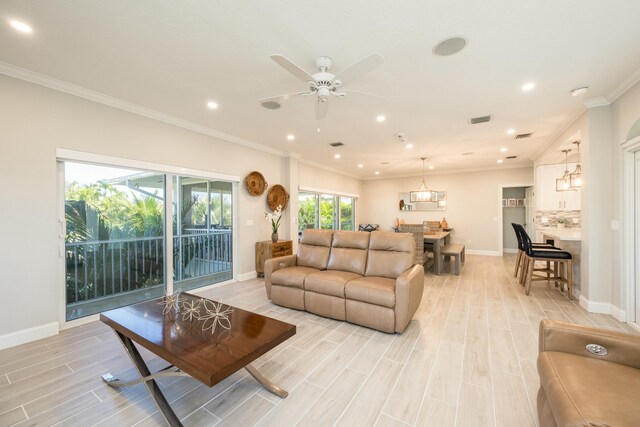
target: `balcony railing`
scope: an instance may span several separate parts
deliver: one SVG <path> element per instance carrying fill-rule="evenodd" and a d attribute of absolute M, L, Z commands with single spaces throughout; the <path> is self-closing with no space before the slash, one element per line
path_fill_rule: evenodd
<path fill-rule="evenodd" d="M 166 286 L 164 254 L 164 237 L 133 238 L 71 243 L 66 243 L 66 285 L 67 319 L 72 319 L 148 298 L 162 295 Z M 184 234 L 173 238 L 174 281 L 176 288 L 188 289 L 208 283 L 213 283 L 231 277 L 232 265 L 232 230 L 200 229 L 194 230 L 186 229 Z"/>

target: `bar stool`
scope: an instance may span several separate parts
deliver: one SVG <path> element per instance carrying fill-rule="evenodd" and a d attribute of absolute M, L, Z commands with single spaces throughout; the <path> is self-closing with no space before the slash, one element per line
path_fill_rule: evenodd
<path fill-rule="evenodd" d="M 549 248 L 533 247 L 530 239 L 526 232 L 522 235 L 523 239 L 524 249 L 528 260 L 525 275 L 525 294 L 529 295 L 532 281 L 547 281 L 554 280 L 556 287 L 561 283 L 567 285 L 569 301 L 572 299 L 572 255 L 567 251 L 561 250 L 557 248 Z M 543 261 L 547 263 L 547 268 L 539 269 L 535 269 L 535 261 Z M 546 273 L 546 277 L 534 274 L 534 270 Z M 565 267 L 565 277 L 561 276 L 561 267 Z M 552 270 L 549 263 L 554 263 Z M 560 290 L 563 291 L 563 286 Z"/>
<path fill-rule="evenodd" d="M 514 277 L 518 277 L 518 272 L 520 271 L 519 283 L 524 284 L 524 271 L 526 270 L 527 258 L 524 249 L 524 242 L 523 234 L 528 236 L 524 228 L 521 224 L 513 223 L 512 224 L 517 240 L 518 246 L 518 250 L 516 260 L 514 273 Z M 532 247 L 537 248 L 548 248 L 559 249 L 548 243 L 532 243 Z"/>

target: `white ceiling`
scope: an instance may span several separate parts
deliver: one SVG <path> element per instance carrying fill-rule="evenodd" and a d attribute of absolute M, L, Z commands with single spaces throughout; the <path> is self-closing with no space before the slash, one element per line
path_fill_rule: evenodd
<path fill-rule="evenodd" d="M 640 69 L 640 0 L 541 0 L 537 1 L 475 0 L 364 0 L 309 2 L 290 0 L 255 1 L 171 0 L 69 0 L 47 1 L 1 0 L 0 7 L 0 61 L 87 88 L 215 130 L 282 151 L 297 153 L 304 159 L 362 178 L 372 178 L 378 169 L 381 177 L 420 174 L 423 154 L 436 172 L 532 165 L 531 159 L 588 98 L 610 96 L 628 77 Z M 289 99 L 280 110 L 264 110 L 256 99 L 306 89 L 305 85 L 268 58 L 278 52 L 313 74 L 316 56 L 326 55 L 334 59 L 334 73 L 373 52 L 379 52 L 387 62 L 347 88 L 383 95 L 384 100 L 353 95 L 341 100 L 332 97 L 327 117 L 320 122 L 321 132 L 317 133 L 312 98 Z M 431 53 L 435 43 L 452 36 L 463 36 L 469 41 L 466 48 L 452 57 L 436 57 Z M 8 19 L 21 19 L 35 28 L 31 36 L 18 33 L 8 26 Z M 533 138 L 517 141 L 505 132 L 512 127 L 519 133 L 534 132 Z M 570 89 L 587 84 L 591 89 L 584 97 L 570 97 Z M 492 115 L 491 123 L 469 125 L 470 117 Z M 414 146 L 410 151 L 394 137 L 401 131 Z M 526 93 L 519 89 L 526 81 L 535 81 L 536 89 Z M 217 111 L 207 110 L 205 103 L 212 98 L 221 105 Z M 515 154 L 519 158 L 497 165 L 496 159 Z M 328 143 L 341 140 L 346 146 L 335 150 Z M 377 114 L 387 115 L 385 123 L 376 123 Z M 285 138 L 290 132 L 297 136 L 293 143 Z M 343 156 L 338 161 L 332 157 L 337 151 Z M 501 147 L 509 148 L 506 154 L 498 152 Z"/>

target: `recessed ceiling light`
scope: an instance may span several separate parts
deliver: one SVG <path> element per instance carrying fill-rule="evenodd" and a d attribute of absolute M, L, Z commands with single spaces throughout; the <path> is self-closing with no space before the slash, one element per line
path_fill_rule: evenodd
<path fill-rule="evenodd" d="M 499 159 L 498 158 L 497 163 L 503 163 L 503 159 Z"/>
<path fill-rule="evenodd" d="M 25 23 L 21 21 L 16 20 L 12 20 L 8 23 L 10 23 L 11 27 L 20 32 L 29 34 L 33 32 L 33 31 L 32 27 Z"/>
<path fill-rule="evenodd" d="M 512 128 L 507 130 L 507 134 L 511 135 L 515 134 L 516 130 L 515 132 L 515 129 Z"/>
<path fill-rule="evenodd" d="M 375 171 L 374 173 L 375 175 L 379 175 L 381 173 L 379 171 Z"/>
<path fill-rule="evenodd" d="M 386 119 L 387 118 L 383 115 L 379 115 L 376 117 L 376 121 L 379 122 L 384 122 Z"/>
<path fill-rule="evenodd" d="M 434 168 L 434 166 L 432 165 L 428 167 L 430 168 L 428 169 L 433 170 Z"/>
<path fill-rule="evenodd" d="M 217 102 L 213 101 L 208 101 L 207 103 L 207 107 L 210 109 L 217 109 L 218 107 L 218 106 Z"/>
<path fill-rule="evenodd" d="M 413 144 L 409 143 L 410 144 L 406 144 L 406 148 L 408 149 L 412 149 L 413 148 Z"/>
<path fill-rule="evenodd" d="M 287 140 L 292 141 L 296 138 L 295 137 L 293 134 L 288 134 L 287 136 Z"/>
<path fill-rule="evenodd" d="M 527 82 L 522 86 L 522 90 L 525 91 L 530 91 L 535 88 L 535 83 L 533 82 Z"/>
<path fill-rule="evenodd" d="M 362 164 L 358 164 L 357 167 L 359 168 L 363 168 L 364 165 Z"/>
<path fill-rule="evenodd" d="M 335 154 L 334 157 L 336 159 L 340 159 L 341 157 L 341 155 L 339 154 Z"/>
<path fill-rule="evenodd" d="M 501 152 L 505 152 L 508 150 L 506 149 L 508 148 L 504 147 L 500 149 Z"/>
<path fill-rule="evenodd" d="M 449 56 L 457 53 L 463 49 L 466 46 L 467 42 L 464 38 L 460 37 L 451 37 L 440 42 L 435 45 L 433 49 L 433 54 L 437 56 Z"/>
<path fill-rule="evenodd" d="M 585 86 L 581 87 L 579 87 L 574 89 L 570 91 L 571 96 L 575 96 L 574 97 L 583 95 L 584 94 L 589 90 L 589 87 Z"/>

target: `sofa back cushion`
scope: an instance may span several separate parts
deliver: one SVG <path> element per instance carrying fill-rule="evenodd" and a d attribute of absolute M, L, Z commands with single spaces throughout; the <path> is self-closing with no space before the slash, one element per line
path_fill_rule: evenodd
<path fill-rule="evenodd" d="M 370 233 L 363 231 L 334 231 L 332 246 L 327 268 L 331 270 L 338 270 L 356 273 L 364 276 L 367 259 Z"/>
<path fill-rule="evenodd" d="M 407 270 L 413 265 L 415 246 L 413 236 L 407 233 L 397 233 L 378 231 L 370 233 L 369 251 L 365 273 L 365 276 L 385 277 L 395 279 Z"/>
<path fill-rule="evenodd" d="M 333 233 L 333 230 L 304 229 L 301 240 L 298 246 L 297 257 L 297 266 L 303 266 L 310 267 L 322 270 L 326 269 L 328 262 Z"/>

